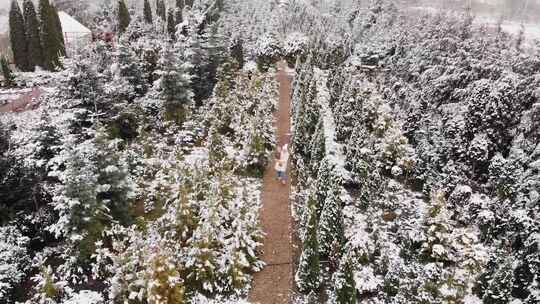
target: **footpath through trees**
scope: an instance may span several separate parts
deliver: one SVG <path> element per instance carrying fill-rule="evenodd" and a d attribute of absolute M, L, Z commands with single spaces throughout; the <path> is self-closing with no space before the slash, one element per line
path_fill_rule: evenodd
<path fill-rule="evenodd" d="M 253 284 L 249 298 L 249 302 L 263 304 L 288 304 L 290 300 L 293 281 L 291 234 L 291 217 L 289 201 L 290 185 L 289 178 L 285 186 L 275 179 L 274 162 L 267 167 L 263 180 L 262 201 L 262 209 L 260 215 L 261 226 L 266 235 L 263 244 L 263 252 L 262 259 L 266 264 L 265 268 L 254 276 Z M 287 143 L 290 126 L 290 119 L 289 114 L 290 104 L 291 78 L 287 71 L 287 66 L 286 62 L 280 62 L 277 76 L 280 86 L 280 92 L 279 107 L 276 116 L 277 142 L 279 147 Z"/>

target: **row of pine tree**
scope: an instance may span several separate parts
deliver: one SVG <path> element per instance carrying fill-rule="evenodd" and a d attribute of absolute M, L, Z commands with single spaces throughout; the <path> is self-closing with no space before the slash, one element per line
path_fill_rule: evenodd
<path fill-rule="evenodd" d="M 37 13 L 32 0 L 24 0 L 22 12 L 17 0 L 12 0 L 9 16 L 10 36 L 14 62 L 18 69 L 22 71 L 34 71 L 37 66 L 41 67 L 47 70 L 54 70 L 60 66 L 60 57 L 66 55 L 65 45 L 61 23 L 56 7 L 47 0 L 40 0 Z"/>

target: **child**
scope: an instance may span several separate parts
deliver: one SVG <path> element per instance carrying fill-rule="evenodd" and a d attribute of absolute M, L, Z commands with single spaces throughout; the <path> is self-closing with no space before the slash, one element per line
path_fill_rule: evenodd
<path fill-rule="evenodd" d="M 282 160 L 280 156 L 280 154 L 276 154 L 275 159 L 275 168 L 277 176 L 277 180 L 281 181 L 283 184 L 285 180 L 285 171 L 286 169 L 285 164 Z"/>

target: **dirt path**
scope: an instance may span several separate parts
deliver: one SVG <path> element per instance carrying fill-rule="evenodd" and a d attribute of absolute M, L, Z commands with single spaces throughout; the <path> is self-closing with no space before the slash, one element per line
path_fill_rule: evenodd
<path fill-rule="evenodd" d="M 260 272 L 255 274 L 252 288 L 249 298 L 250 303 L 267 304 L 288 304 L 290 301 L 292 282 L 293 284 L 292 265 L 291 228 L 291 218 L 289 200 L 290 184 L 283 185 L 275 179 L 274 162 L 268 166 L 263 179 L 262 201 L 263 205 L 260 216 L 261 224 L 266 236 L 264 242 L 262 260 L 268 265 Z M 291 79 L 286 70 L 286 64 L 281 62 L 277 76 L 280 86 L 279 108 L 276 115 L 278 147 L 286 142 L 290 124 L 289 114 L 290 102 Z"/>

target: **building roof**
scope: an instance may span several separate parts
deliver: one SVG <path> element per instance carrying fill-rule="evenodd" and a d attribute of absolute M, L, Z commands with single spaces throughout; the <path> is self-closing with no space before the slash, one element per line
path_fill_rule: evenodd
<path fill-rule="evenodd" d="M 64 33 L 79 33 L 83 35 L 90 34 L 91 34 L 91 30 L 86 27 L 80 23 L 72 17 L 66 13 L 62 11 L 59 12 L 59 17 L 61 22 L 62 28 Z"/>

